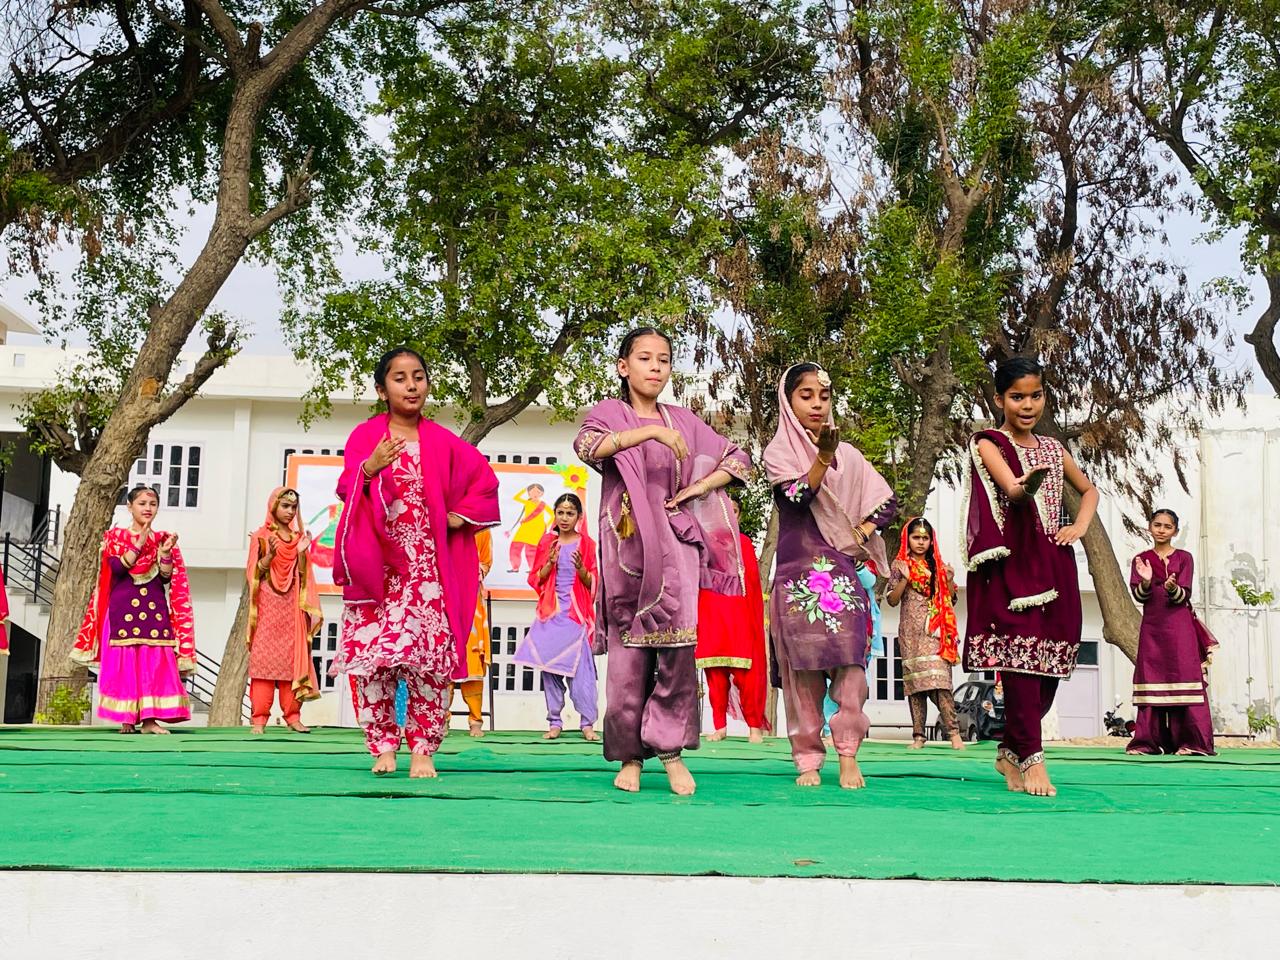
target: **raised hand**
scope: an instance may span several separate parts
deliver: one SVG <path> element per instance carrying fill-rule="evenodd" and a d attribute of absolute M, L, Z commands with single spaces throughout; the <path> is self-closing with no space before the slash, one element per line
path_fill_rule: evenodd
<path fill-rule="evenodd" d="M 909 577 L 909 569 L 905 560 L 895 559 L 892 565 L 892 571 L 904 578 Z"/>
<path fill-rule="evenodd" d="M 1141 579 L 1144 586 L 1150 586 L 1152 580 L 1153 572 L 1151 564 L 1144 557 L 1140 556 L 1134 560 L 1134 567 L 1135 571 Z"/>
<path fill-rule="evenodd" d="M 169 533 L 162 541 L 159 546 L 159 552 L 162 556 L 171 554 L 172 550 L 175 548 L 178 541 L 178 535 L 175 533 Z"/>
<path fill-rule="evenodd" d="M 373 452 L 365 462 L 366 471 L 371 475 L 375 474 L 396 461 L 404 451 L 407 443 L 406 439 L 396 436 L 383 437 Z"/>
<path fill-rule="evenodd" d="M 1034 496 L 1038 491 L 1048 473 L 1048 467 L 1035 467 L 1027 472 L 1015 481 L 1021 486 L 1028 497 Z"/>
<path fill-rule="evenodd" d="M 815 439 L 819 454 L 826 460 L 830 460 L 834 455 L 840 442 L 839 429 L 831 424 L 824 424 L 820 429 Z"/>

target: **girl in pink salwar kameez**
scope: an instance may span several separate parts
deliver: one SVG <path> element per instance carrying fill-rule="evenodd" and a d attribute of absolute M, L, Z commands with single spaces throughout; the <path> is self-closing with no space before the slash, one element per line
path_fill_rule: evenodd
<path fill-rule="evenodd" d="M 379 775 L 394 772 L 401 735 L 395 712 L 396 687 L 402 678 L 407 684 L 408 706 L 403 734 L 411 750 L 410 777 L 436 777 L 432 759 L 447 730 L 451 683 L 466 676 L 465 644 L 470 633 L 479 583 L 475 533 L 498 522 L 497 478 L 481 454 L 450 431 L 422 417 L 421 410 L 429 389 L 425 365 L 419 354 L 401 347 L 382 356 L 375 371 L 376 390 L 389 409 L 357 427 L 345 445 L 343 474 L 337 491 L 345 506 L 336 534 L 334 580 L 343 587 L 344 605 L 340 649 L 332 670 L 354 675 L 358 718 L 364 727 L 368 749 L 377 758 L 372 771 Z"/>

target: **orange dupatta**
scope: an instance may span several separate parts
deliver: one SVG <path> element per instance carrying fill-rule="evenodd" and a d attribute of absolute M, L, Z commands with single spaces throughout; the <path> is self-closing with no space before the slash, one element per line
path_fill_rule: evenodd
<path fill-rule="evenodd" d="M 952 601 L 952 589 L 941 554 L 935 530 L 931 538 L 936 573 L 935 588 L 930 592 L 930 568 L 925 559 L 912 555 L 909 543 L 909 530 L 919 517 L 914 517 L 902 527 L 900 547 L 896 559 L 904 562 L 907 567 L 910 588 L 929 598 L 929 614 L 927 625 L 930 634 L 938 636 L 940 640 L 939 656 L 948 663 L 955 664 L 959 660 L 958 643 L 958 625 Z"/>
<path fill-rule="evenodd" d="M 294 612 L 295 638 L 291 668 L 291 688 L 298 700 L 303 702 L 318 699 L 321 695 L 311 654 L 311 638 L 321 630 L 323 619 L 316 583 L 309 560 L 312 541 L 303 528 L 297 513 L 289 529 L 293 536 L 290 541 L 279 538 L 281 526 L 275 517 L 275 509 L 285 488 L 277 487 L 268 498 L 266 522 L 250 535 L 250 547 L 246 570 L 250 591 L 250 603 L 246 645 L 251 648 L 257 624 L 259 592 L 263 581 L 258 574 L 258 559 L 268 550 L 271 537 L 277 540 L 276 552 L 269 565 L 266 578 L 270 588 L 281 594 L 287 594 L 296 582 L 298 586 L 298 605 Z"/>
<path fill-rule="evenodd" d="M 134 535 L 128 528 L 112 527 L 104 534 L 98 579 L 71 653 L 72 661 L 97 669 L 100 665 L 102 638 L 109 626 L 108 615 L 111 586 L 111 569 L 109 560 L 135 548 Z M 193 614 L 188 576 L 180 551 L 176 546 L 172 552 L 173 566 L 167 593 L 173 640 L 167 644 L 175 647 L 180 673 L 192 674 L 196 668 Z M 153 530 L 129 572 L 135 583 L 145 583 L 159 575 L 159 545 L 169 534 Z"/>

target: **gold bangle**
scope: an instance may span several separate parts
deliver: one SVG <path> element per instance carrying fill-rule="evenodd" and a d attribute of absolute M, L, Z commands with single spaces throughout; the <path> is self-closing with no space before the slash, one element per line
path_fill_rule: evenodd
<path fill-rule="evenodd" d="M 819 462 L 825 466 L 829 466 L 832 462 L 833 458 L 825 459 L 822 458 L 821 453 L 817 457 L 818 462 Z"/>

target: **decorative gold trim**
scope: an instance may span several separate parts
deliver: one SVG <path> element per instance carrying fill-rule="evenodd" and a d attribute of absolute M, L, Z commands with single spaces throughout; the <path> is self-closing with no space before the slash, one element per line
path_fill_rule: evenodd
<path fill-rule="evenodd" d="M 144 636 L 136 635 L 128 637 L 110 637 L 108 646 L 113 647 L 145 646 L 177 648 L 177 639 L 161 637 L 154 639 Z"/>
<path fill-rule="evenodd" d="M 753 662 L 750 658 L 730 657 L 713 657 L 695 659 L 695 664 L 698 669 L 718 668 L 751 669 Z"/>
<path fill-rule="evenodd" d="M 1134 692 L 1194 690 L 1198 691 L 1203 690 L 1203 681 L 1190 681 L 1185 682 L 1150 684 L 1135 684 L 1133 688 Z"/>
<path fill-rule="evenodd" d="M 1206 698 L 1203 694 L 1196 696 L 1174 695 L 1157 697 L 1153 696 L 1144 697 L 1135 695 L 1132 702 L 1136 705 L 1161 706 L 1176 705 L 1192 705 L 1204 703 Z"/>
<path fill-rule="evenodd" d="M 99 708 L 124 713 L 136 713 L 146 708 L 159 709 L 189 708 L 190 702 L 186 694 L 163 697 L 144 696 L 133 700 L 125 700 L 99 695 Z"/>
<path fill-rule="evenodd" d="M 624 646 L 633 647 L 679 647 L 696 645 L 697 637 L 696 630 L 688 629 L 677 629 L 674 628 L 647 634 L 637 639 L 628 632 L 624 632 L 621 636 L 621 641 Z"/>

